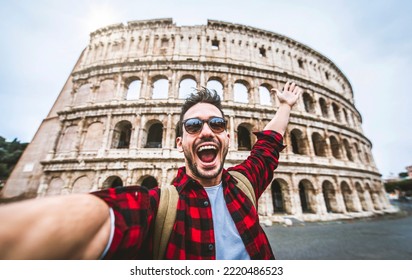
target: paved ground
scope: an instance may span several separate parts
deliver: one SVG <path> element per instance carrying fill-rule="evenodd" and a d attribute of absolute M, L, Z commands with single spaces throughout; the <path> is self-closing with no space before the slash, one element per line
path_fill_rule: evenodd
<path fill-rule="evenodd" d="M 263 227 L 267 234 L 273 250 L 277 259 L 286 260 L 401 260 L 412 260 L 412 202 L 396 203 L 402 211 L 398 214 L 388 215 L 382 217 L 363 219 L 316 223 L 306 223 L 289 227 L 279 225 L 275 225 L 271 227 Z"/>

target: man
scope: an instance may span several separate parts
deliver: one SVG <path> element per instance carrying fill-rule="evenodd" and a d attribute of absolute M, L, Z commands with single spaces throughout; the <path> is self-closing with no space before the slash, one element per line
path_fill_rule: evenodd
<path fill-rule="evenodd" d="M 176 139 L 178 150 L 185 155 L 185 166 L 180 168 L 173 183 L 179 194 L 176 219 L 165 253 L 164 259 L 275 259 L 265 234 L 259 223 L 257 210 L 245 194 L 236 187 L 236 180 L 223 168 L 230 142 L 219 97 L 205 89 L 189 97 L 183 106 L 179 124 L 180 134 Z M 149 190 L 143 187 L 127 187 L 104 190 L 90 194 L 80 194 L 31 200 L 0 207 L 0 259 L 96 259 L 101 257 L 119 259 L 153 259 L 153 239 L 154 225 L 161 189 L 157 188 Z M 286 82 L 283 91 L 275 90 L 280 103 L 279 108 L 274 117 L 265 127 L 263 131 L 256 133 L 258 139 L 249 156 L 243 163 L 228 169 L 238 171 L 247 177 L 254 189 L 258 199 L 273 178 L 273 170 L 277 167 L 279 154 L 283 147 L 282 140 L 288 123 L 291 109 L 302 92 L 294 83 Z"/>

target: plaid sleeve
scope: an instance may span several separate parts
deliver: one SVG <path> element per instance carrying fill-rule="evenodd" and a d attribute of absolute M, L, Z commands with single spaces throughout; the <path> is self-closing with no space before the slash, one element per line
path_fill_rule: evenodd
<path fill-rule="evenodd" d="M 245 175 L 248 178 L 255 190 L 256 198 L 259 198 L 273 178 L 273 171 L 277 168 L 278 164 L 279 154 L 285 147 L 283 144 L 283 136 L 275 131 L 266 130 L 264 131 L 254 133 L 258 138 L 248 158 L 241 164 L 229 169 L 238 171 Z"/>
<path fill-rule="evenodd" d="M 113 238 L 107 253 L 104 257 L 106 259 L 151 259 L 152 240 L 151 240 L 155 216 L 159 199 L 159 188 L 149 190 L 143 187 L 135 187 L 112 188 L 92 193 L 106 202 L 113 211 L 115 228 L 114 229 Z"/>

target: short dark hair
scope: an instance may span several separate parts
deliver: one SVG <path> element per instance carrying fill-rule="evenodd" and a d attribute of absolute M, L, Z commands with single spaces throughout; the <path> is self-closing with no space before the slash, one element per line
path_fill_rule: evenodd
<path fill-rule="evenodd" d="M 206 87 L 201 87 L 203 88 L 197 90 L 189 95 L 182 106 L 182 109 L 178 125 L 177 136 L 183 136 L 183 124 L 182 124 L 185 113 L 193 106 L 199 103 L 207 103 L 213 105 L 218 108 L 221 113 L 223 118 L 225 118 L 222 108 L 221 99 L 216 90 L 204 88 Z"/>

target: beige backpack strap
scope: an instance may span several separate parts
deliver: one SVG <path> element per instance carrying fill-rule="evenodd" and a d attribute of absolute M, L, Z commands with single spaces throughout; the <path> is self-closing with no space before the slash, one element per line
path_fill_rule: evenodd
<path fill-rule="evenodd" d="M 234 170 L 228 172 L 239 182 L 236 185 L 241 191 L 245 193 L 246 196 L 250 199 L 256 209 L 256 198 L 255 194 L 254 189 L 247 177 L 245 176 L 241 173 L 237 171 L 232 171 Z"/>
<path fill-rule="evenodd" d="M 154 259 L 163 259 L 165 254 L 166 247 L 168 243 L 175 222 L 177 209 L 177 205 L 179 196 L 176 187 L 172 185 L 165 187 L 161 188 L 161 191 L 159 205 L 157 213 L 155 220 L 154 239 L 153 252 Z"/>

